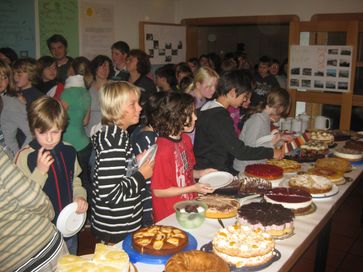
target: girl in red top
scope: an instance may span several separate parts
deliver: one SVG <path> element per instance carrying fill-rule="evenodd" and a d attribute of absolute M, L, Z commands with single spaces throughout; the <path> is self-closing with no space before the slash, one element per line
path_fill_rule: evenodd
<path fill-rule="evenodd" d="M 151 181 L 152 199 L 154 218 L 156 223 L 174 212 L 173 205 L 178 201 L 194 199 L 198 193 L 212 193 L 213 190 L 209 184 L 203 184 L 195 183 L 194 179 L 217 170 L 213 169 L 194 170 L 195 160 L 192 143 L 189 136 L 183 133 L 193 131 L 196 119 L 194 102 L 194 98 L 190 95 L 185 93 L 171 92 L 161 98 L 160 104 L 154 119 L 151 125 L 159 136 L 157 140 L 158 149 L 155 158 L 154 172 Z"/>

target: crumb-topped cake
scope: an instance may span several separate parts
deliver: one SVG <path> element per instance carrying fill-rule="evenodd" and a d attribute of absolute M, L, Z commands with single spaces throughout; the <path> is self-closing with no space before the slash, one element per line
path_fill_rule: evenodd
<path fill-rule="evenodd" d="M 293 220 L 294 222 L 294 214 L 291 210 L 286 208 L 280 204 L 276 204 L 265 202 L 254 202 L 241 206 L 238 210 L 239 222 L 243 225 L 249 225 L 252 229 L 256 230 L 260 229 L 266 232 L 275 237 L 280 237 L 289 234 L 293 233 L 294 227 Z"/>
<path fill-rule="evenodd" d="M 178 228 L 171 226 L 153 225 L 151 226 L 142 228 L 138 230 L 132 234 L 132 245 L 135 250 L 143 254 L 157 255 L 158 256 L 174 254 L 181 251 L 188 243 L 188 237 L 186 233 L 182 230 Z"/>
<path fill-rule="evenodd" d="M 332 186 L 333 186 L 332 182 L 328 179 L 324 177 L 320 176 L 307 174 L 302 174 L 304 175 L 298 175 L 290 178 L 288 182 L 290 188 L 296 188 L 305 190 L 311 194 L 319 194 L 326 193 L 332 190 Z"/>
<path fill-rule="evenodd" d="M 237 224 L 229 226 L 218 231 L 212 242 L 213 246 L 213 252 L 229 263 L 239 268 L 246 266 L 248 267 L 261 265 L 271 260 L 273 256 L 273 252 L 275 245 L 274 239 L 267 233 L 260 230 L 254 230 L 248 226 L 242 226 Z"/>
<path fill-rule="evenodd" d="M 249 176 L 258 177 L 269 180 L 279 179 L 283 177 L 283 170 L 281 167 L 269 164 L 265 164 L 259 163 L 261 164 L 251 164 L 246 166 L 244 171 L 245 175 Z"/>
<path fill-rule="evenodd" d="M 279 160 L 275 159 L 272 159 L 267 161 L 268 164 L 274 165 L 282 168 L 284 173 L 294 173 L 298 172 L 301 168 L 301 164 L 296 161 L 287 159 L 283 159 Z"/>
<path fill-rule="evenodd" d="M 310 209 L 312 202 L 312 196 L 307 191 L 299 189 L 292 188 L 278 187 L 279 188 L 274 188 L 265 192 L 264 197 L 265 201 L 276 204 L 281 204 L 286 208 L 291 209 L 295 213 L 301 213 L 305 212 Z"/>
<path fill-rule="evenodd" d="M 211 195 L 207 195 L 199 196 L 196 200 L 200 201 L 206 204 L 208 207 L 205 214 L 205 217 L 210 218 L 228 218 L 233 217 L 237 215 L 237 209 L 239 208 L 240 204 L 235 198 L 226 196 L 219 195 L 215 195 L 209 194 Z"/>

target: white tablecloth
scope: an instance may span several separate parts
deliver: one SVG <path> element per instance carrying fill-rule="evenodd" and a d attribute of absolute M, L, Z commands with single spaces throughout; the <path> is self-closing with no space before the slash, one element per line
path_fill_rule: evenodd
<path fill-rule="evenodd" d="M 338 208 L 341 198 L 347 194 L 347 190 L 351 189 L 352 185 L 357 182 L 357 178 L 363 169 L 363 166 L 359 166 L 349 173 L 345 175 L 352 178 L 355 181 L 339 186 L 339 192 L 337 195 L 327 198 L 313 200 L 317 207 L 317 210 L 311 214 L 303 216 L 297 216 L 294 221 L 295 229 L 295 233 L 292 237 L 282 240 L 276 240 L 276 249 L 280 251 L 281 255 L 280 259 L 261 271 L 280 271 L 284 266 L 284 270 L 288 270 L 304 252 L 313 240 Z M 157 223 L 161 225 L 170 225 L 175 226 L 191 233 L 198 240 L 198 249 L 205 244 L 211 241 L 216 233 L 221 227 L 216 219 L 206 219 L 202 226 L 196 229 L 185 229 L 177 222 L 175 214 L 173 214 Z M 164 265 L 153 265 L 142 263 L 136 263 L 135 265 L 139 272 L 158 272 L 163 271 Z M 235 218 L 231 219 L 222 219 L 225 226 L 233 224 L 236 220 Z"/>

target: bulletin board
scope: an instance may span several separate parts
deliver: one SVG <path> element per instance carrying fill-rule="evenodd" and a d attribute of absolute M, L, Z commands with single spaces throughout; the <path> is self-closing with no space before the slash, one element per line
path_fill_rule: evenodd
<path fill-rule="evenodd" d="M 178 24 L 148 23 L 150 22 L 140 22 L 139 26 L 140 44 L 140 48 L 146 52 L 150 57 L 150 61 L 152 65 L 161 65 L 171 63 L 177 63 L 186 61 L 186 26 Z"/>
<path fill-rule="evenodd" d="M 36 54 L 35 49 L 35 17 L 34 12 L 35 10 L 34 1 L 22 0 L 2 0 L 0 3 L 0 47 L 9 47 L 15 50 L 19 57 L 35 57 Z"/>
<path fill-rule="evenodd" d="M 352 58 L 353 50 L 352 46 L 329 46 L 311 45 L 309 46 L 291 46 L 290 53 L 289 87 L 299 89 L 328 91 L 339 92 L 349 92 L 352 72 Z"/>
<path fill-rule="evenodd" d="M 78 14 L 78 0 L 70 0 L 66 1 L 62 0 L 38 0 L 39 27 L 40 45 L 40 55 L 51 55 L 47 46 L 46 40 L 54 34 L 59 34 L 63 35 L 66 39 L 68 43 L 68 55 L 74 57 L 79 56 L 79 37 Z"/>

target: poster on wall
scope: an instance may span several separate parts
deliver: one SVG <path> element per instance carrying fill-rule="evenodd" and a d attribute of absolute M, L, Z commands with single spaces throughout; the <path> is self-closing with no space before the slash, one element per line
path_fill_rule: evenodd
<path fill-rule="evenodd" d="M 352 46 L 291 46 L 290 51 L 290 67 L 289 76 L 290 74 L 289 88 L 305 90 L 315 90 L 341 92 L 349 92 L 350 88 L 351 88 L 350 83 L 352 68 Z"/>
<path fill-rule="evenodd" d="M 144 46 L 144 50 L 150 57 L 150 61 L 152 65 L 159 65 L 171 63 L 177 63 L 186 61 L 186 30 L 185 26 L 168 24 L 149 24 L 145 23 L 143 31 Z"/>
<path fill-rule="evenodd" d="M 59 34 L 63 35 L 66 39 L 68 43 L 68 55 L 74 57 L 79 56 L 78 27 L 78 5 L 77 0 L 70 0 L 66 2 L 62 0 L 39 0 L 38 3 L 39 25 L 40 47 L 40 55 L 50 55 L 50 53 L 46 42 L 48 38 L 55 34 Z"/>
<path fill-rule="evenodd" d="M 6 1 L 0 1 L 0 47 L 9 47 L 15 50 L 19 57 L 35 57 L 35 26 L 34 5 L 34 1 L 18 0 L 8 0 Z"/>
<path fill-rule="evenodd" d="M 80 54 L 92 60 L 96 55 L 109 55 L 111 45 L 115 42 L 114 37 L 114 19 L 115 1 L 90 1 L 82 0 L 80 3 L 80 17 Z"/>

